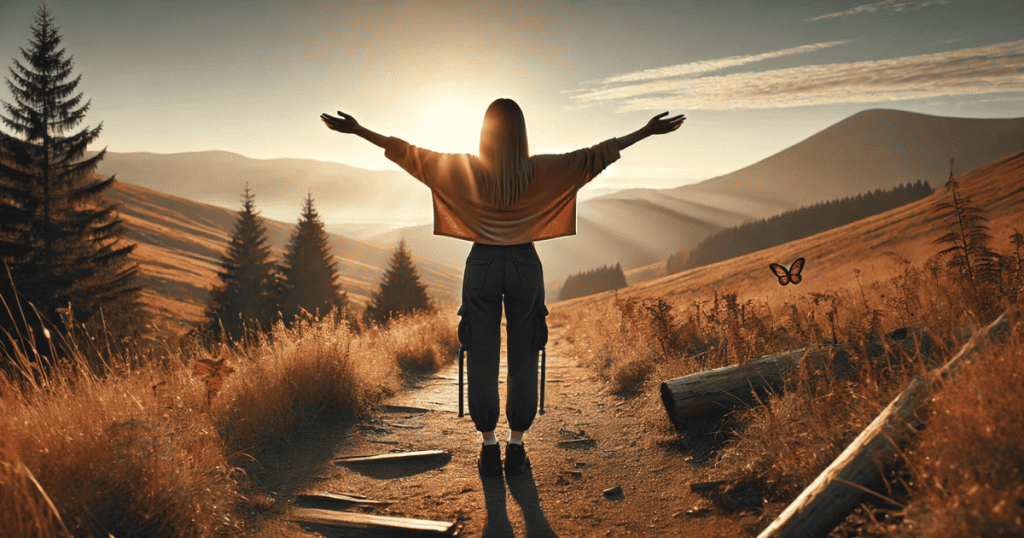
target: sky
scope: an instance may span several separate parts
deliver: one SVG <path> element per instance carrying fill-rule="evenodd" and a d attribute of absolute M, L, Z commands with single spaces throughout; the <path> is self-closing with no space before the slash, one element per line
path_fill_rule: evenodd
<path fill-rule="evenodd" d="M 890 108 L 943 116 L 995 118 L 1024 117 L 1024 0 L 744 1 L 475 1 L 50 0 L 46 4 L 81 77 L 79 89 L 92 104 L 84 125 L 104 127 L 93 150 L 166 153 L 224 150 L 255 158 L 309 158 L 374 169 L 397 169 L 379 149 L 359 138 L 329 131 L 317 117 L 342 110 L 373 130 L 437 151 L 476 153 L 484 109 L 497 97 L 513 98 L 525 112 L 532 154 L 569 151 L 630 133 L 661 111 L 688 117 L 681 130 L 633 145 L 592 184 L 593 188 L 672 187 L 731 172 L 776 153 L 863 109 Z M 0 63 L 9 68 L 28 44 L 40 1 L 0 0 Z M 0 101 L 14 101 L 5 84 L 0 90 Z"/>

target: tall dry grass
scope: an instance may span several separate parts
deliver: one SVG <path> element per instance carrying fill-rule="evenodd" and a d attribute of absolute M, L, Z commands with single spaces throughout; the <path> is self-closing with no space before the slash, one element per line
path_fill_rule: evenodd
<path fill-rule="evenodd" d="M 848 287 L 797 297 L 794 302 L 756 302 L 716 291 L 706 300 L 678 306 L 660 297 L 616 301 L 605 307 L 566 311 L 566 338 L 581 361 L 594 369 L 613 391 L 654 390 L 661 381 L 796 348 L 818 348 L 841 343 L 850 353 L 845 361 L 805 360 L 788 374 L 782 389 L 764 396 L 759 403 L 732 413 L 726 420 L 732 434 L 709 462 L 709 473 L 728 484 L 723 501 L 748 493 L 765 502 L 786 503 L 796 497 L 914 377 L 921 377 L 944 362 L 978 329 L 1017 301 L 1021 275 L 1008 272 L 1003 292 L 980 297 L 971 286 L 936 257 L 919 267 L 902 261 L 898 272 L 883 280 L 867 282 L 854 269 Z M 949 536 L 1010 535 L 1024 531 L 1020 518 L 1024 503 L 1024 431 L 1024 401 L 1017 397 L 1021 392 L 1020 352 L 1011 347 L 992 349 L 991 358 L 968 367 L 972 381 L 956 382 L 935 398 L 936 412 L 919 447 L 906 462 L 916 478 L 904 501 L 913 508 L 914 517 L 927 523 L 932 535 L 947 535 L 943 529 L 954 521 L 971 521 Z M 897 329 L 910 328 L 909 335 L 928 333 L 930 345 L 918 338 L 909 349 L 887 345 Z"/>
<path fill-rule="evenodd" d="M 422 315 L 396 320 L 384 329 L 366 329 L 354 336 L 342 318 L 333 312 L 321 319 L 308 318 L 289 329 L 280 324 L 268 335 L 254 335 L 242 344 L 221 343 L 209 349 L 190 342 L 170 350 L 164 362 L 142 361 L 136 356 L 111 356 L 105 377 L 97 376 L 82 356 L 72 356 L 48 369 L 35 368 L 35 350 L 24 350 L 9 359 L 17 366 L 15 375 L 0 373 L 0 529 L 11 536 L 207 536 L 240 534 L 248 527 L 242 508 L 259 490 L 245 471 L 273 452 L 269 450 L 298 430 L 328 416 L 356 416 L 398 389 L 402 368 L 434 368 L 453 358 L 457 347 L 456 320 L 451 314 Z M 203 362 L 231 367 L 216 382 L 194 366 Z"/>

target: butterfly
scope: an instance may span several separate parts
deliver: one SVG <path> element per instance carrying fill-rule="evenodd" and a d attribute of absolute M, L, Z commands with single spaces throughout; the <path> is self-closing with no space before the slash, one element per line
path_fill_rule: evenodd
<path fill-rule="evenodd" d="M 801 274 L 805 261 L 804 257 L 801 257 L 794 261 L 789 270 L 788 270 L 783 266 L 776 263 L 769 264 L 769 267 L 778 278 L 780 284 L 785 285 L 791 282 L 795 285 L 799 283 L 802 279 Z"/>

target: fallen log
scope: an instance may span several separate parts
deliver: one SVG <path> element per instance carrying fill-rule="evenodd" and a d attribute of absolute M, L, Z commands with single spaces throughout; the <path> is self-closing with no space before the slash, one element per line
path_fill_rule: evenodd
<path fill-rule="evenodd" d="M 810 537 L 827 535 L 854 507 L 868 485 L 880 476 L 882 469 L 893 462 L 897 453 L 922 425 L 921 417 L 928 404 L 930 395 L 938 383 L 949 379 L 960 367 L 977 353 L 982 344 L 990 338 L 1008 332 L 1009 322 L 1005 313 L 990 325 L 977 331 L 955 356 L 931 374 L 927 382 L 915 378 L 882 412 L 757 538 Z"/>
<path fill-rule="evenodd" d="M 454 536 L 456 526 L 454 522 L 438 521 L 366 514 L 362 513 L 315 509 L 294 509 L 289 515 L 289 519 L 297 522 L 319 524 L 340 527 L 379 530 L 415 532 L 421 534 L 435 534 L 439 536 Z"/>
<path fill-rule="evenodd" d="M 725 410 L 750 402 L 752 392 L 778 383 L 786 370 L 799 363 L 805 354 L 822 353 L 817 351 L 806 351 L 804 348 L 784 353 L 762 357 L 747 364 L 722 367 L 663 382 L 660 389 L 662 401 L 671 421 L 678 425 L 683 423 L 686 419 L 718 409 Z"/>
<path fill-rule="evenodd" d="M 681 426 L 687 419 L 716 410 L 729 410 L 738 406 L 751 404 L 754 400 L 753 393 L 767 388 L 780 389 L 785 371 L 807 358 L 831 360 L 840 374 L 848 367 L 846 361 L 848 354 L 845 345 L 836 345 L 820 350 L 803 348 L 778 354 L 762 357 L 744 365 L 733 365 L 705 371 L 696 374 L 663 382 L 660 389 L 662 402 L 672 422 Z M 892 332 L 889 339 L 875 341 L 868 352 L 869 356 L 883 355 L 901 347 L 906 353 L 919 347 L 926 353 L 932 346 L 931 337 L 926 333 L 918 333 L 917 341 L 907 328 Z M 896 334 L 903 338 L 890 338 Z"/>
<path fill-rule="evenodd" d="M 362 456 L 353 456 L 337 458 L 334 461 L 338 463 L 346 463 L 369 462 L 415 459 L 446 455 L 451 453 L 447 450 L 423 450 L 425 451 L 401 452 L 396 452 L 379 454 Z"/>

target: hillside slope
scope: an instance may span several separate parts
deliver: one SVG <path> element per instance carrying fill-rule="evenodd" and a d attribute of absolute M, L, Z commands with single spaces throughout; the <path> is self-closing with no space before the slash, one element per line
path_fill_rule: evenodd
<path fill-rule="evenodd" d="M 697 300 L 706 301 L 715 289 L 720 293 L 738 293 L 741 298 L 762 298 L 822 293 L 855 283 L 855 270 L 859 270 L 864 283 L 900 275 L 906 262 L 919 266 L 942 248 L 933 241 L 946 232 L 933 214 L 936 200 L 948 196 L 941 183 L 931 196 L 889 211 L 819 234 L 729 260 L 640 283 L 618 290 L 618 297 L 634 296 L 639 297 L 664 296 L 676 304 L 687 304 Z M 1014 227 L 1024 231 L 1024 152 L 1019 152 L 974 169 L 959 177 L 962 194 L 984 209 L 992 237 L 991 246 L 1001 253 L 1011 252 L 1010 235 Z M 770 263 L 789 263 L 801 256 L 806 258 L 802 284 L 781 287 L 768 267 Z M 551 305 L 552 310 L 590 305 L 613 300 L 613 293 L 607 292 Z"/>
<path fill-rule="evenodd" d="M 117 181 L 105 196 L 118 204 L 118 211 L 126 224 L 126 238 L 137 245 L 132 257 L 141 264 L 144 303 L 155 315 L 158 324 L 175 332 L 191 326 L 200 319 L 211 288 L 217 281 L 217 265 L 232 233 L 237 213 L 230 210 L 189 200 Z M 354 305 L 360 309 L 365 306 L 370 294 L 377 286 L 391 253 L 391 249 L 348 239 L 337 235 L 330 235 L 332 249 L 337 261 L 342 283 Z M 429 292 L 440 301 L 454 301 L 461 286 L 461 273 L 422 257 L 413 249 L 414 261 Z M 294 224 L 267 219 L 266 224 L 271 245 L 279 258 L 291 235 Z"/>

